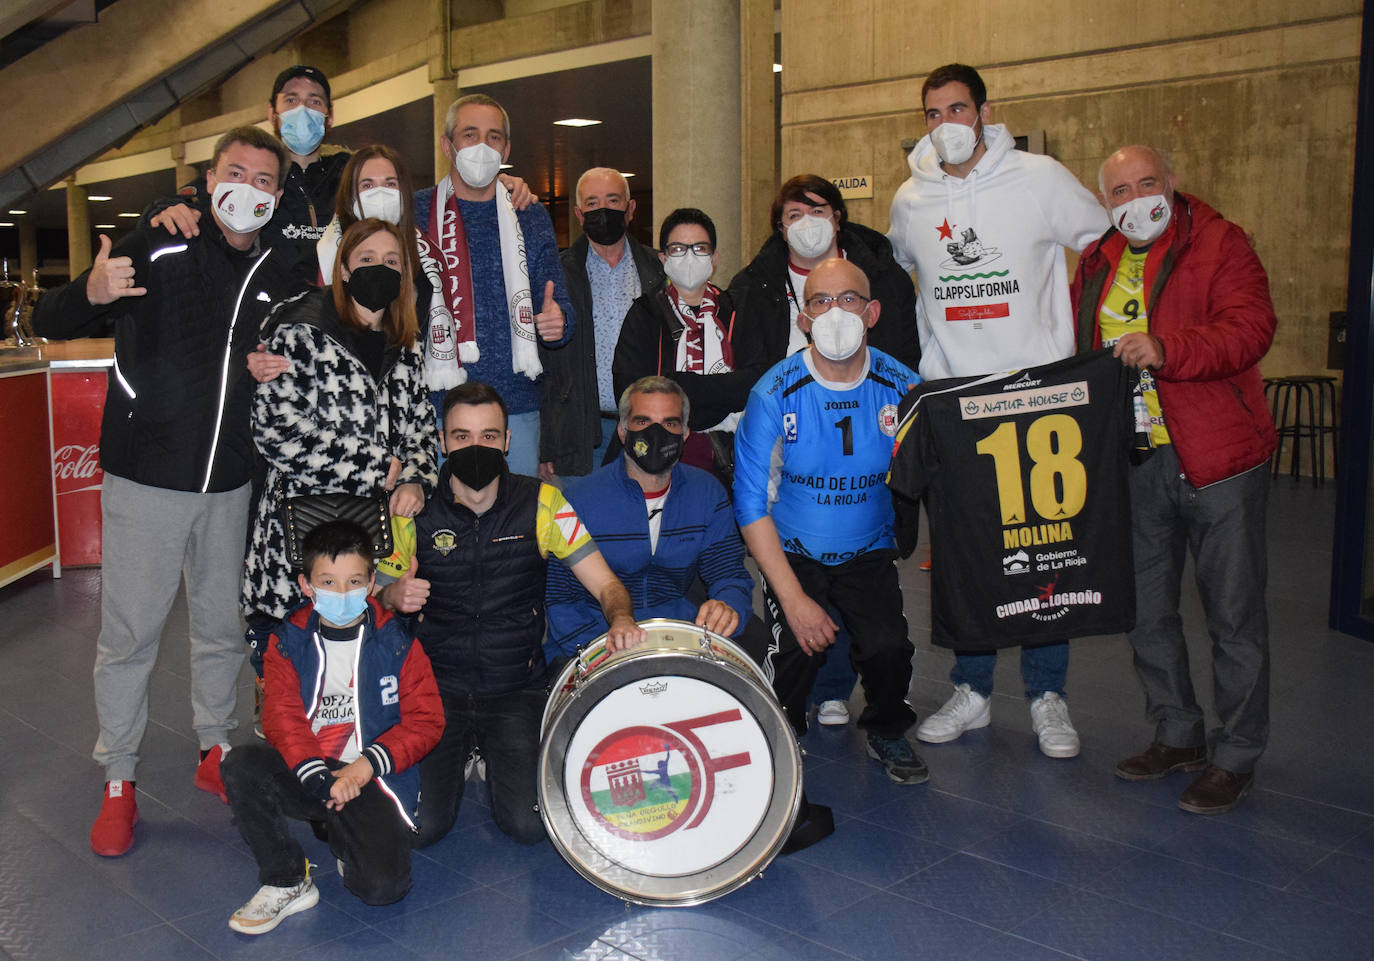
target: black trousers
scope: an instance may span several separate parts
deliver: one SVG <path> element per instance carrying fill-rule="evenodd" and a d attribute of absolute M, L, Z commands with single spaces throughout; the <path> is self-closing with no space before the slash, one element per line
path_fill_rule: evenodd
<path fill-rule="evenodd" d="M 491 697 L 441 692 L 446 726 L 439 744 L 420 762 L 421 793 L 417 847 L 424 847 L 445 837 L 456 821 L 465 788 L 464 767 L 475 746 L 484 758 L 493 819 L 503 832 L 523 844 L 534 844 L 545 838 L 546 832 L 538 810 L 536 785 L 540 724 L 547 697 L 543 690 L 529 690 Z"/>
<path fill-rule="evenodd" d="M 356 798 L 335 812 L 307 793 L 277 750 L 266 744 L 249 744 L 232 749 L 224 758 L 220 768 L 236 826 L 258 863 L 260 884 L 289 887 L 305 878 L 305 853 L 287 830 L 287 818 L 324 822 L 328 827 L 331 853 L 344 864 L 343 885 L 367 904 L 384 905 L 398 901 L 410 891 L 412 834 L 395 805 L 373 779 Z"/>
<path fill-rule="evenodd" d="M 857 722 L 860 727 L 879 737 L 900 738 L 917 718 L 906 700 L 910 686 L 914 648 L 908 636 L 894 550 L 869 551 L 839 565 L 826 565 L 792 553 L 786 556 L 805 593 L 820 605 L 837 611 L 851 638 L 851 656 L 865 694 L 866 705 Z M 807 654 L 798 645 L 775 595 L 765 578 L 763 586 L 767 620 L 772 635 L 764 671 L 771 676 L 775 692 L 798 736 L 805 732 L 807 700 L 822 659 Z"/>

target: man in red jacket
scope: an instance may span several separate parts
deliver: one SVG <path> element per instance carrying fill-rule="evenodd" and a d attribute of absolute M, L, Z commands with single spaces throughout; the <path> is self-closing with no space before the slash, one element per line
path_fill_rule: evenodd
<path fill-rule="evenodd" d="M 1155 450 L 1130 476 L 1138 621 L 1129 636 L 1156 736 L 1146 752 L 1117 763 L 1117 776 L 1129 781 L 1153 780 L 1177 771 L 1203 771 L 1180 797 L 1180 808 L 1200 815 L 1229 812 L 1252 789 L 1254 766 L 1265 748 L 1268 731 L 1269 672 L 1265 530 L 1268 475 L 1264 467 L 1277 443 L 1257 364 L 1272 344 L 1276 321 L 1265 272 L 1244 231 L 1197 198 L 1175 190 L 1173 176 L 1162 154 L 1148 146 L 1129 146 L 1117 151 L 1102 164 L 1099 185 L 1114 226 L 1082 254 L 1072 290 L 1080 349 L 1110 345 L 1123 363 L 1142 370 L 1142 394 Z M 1203 711 L 1196 702 L 1178 607 L 1185 548 L 1191 548 L 1212 645 L 1214 700 L 1221 724 L 1212 731 L 1209 756 Z"/>

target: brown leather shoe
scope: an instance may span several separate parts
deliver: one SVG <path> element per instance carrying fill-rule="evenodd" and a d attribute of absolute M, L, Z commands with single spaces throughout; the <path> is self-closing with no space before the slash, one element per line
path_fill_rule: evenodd
<path fill-rule="evenodd" d="M 1206 763 L 1206 746 L 1188 747 L 1171 747 L 1154 741 L 1144 753 L 1119 761 L 1116 767 L 1116 776 L 1128 781 L 1139 781 L 1160 779 L 1176 771 L 1194 771 L 1202 769 Z"/>
<path fill-rule="evenodd" d="M 1202 773 L 1180 797 L 1179 807 L 1186 811 L 1197 814 L 1221 814 L 1231 811 L 1253 788 L 1254 772 L 1239 774 L 1209 764 Z"/>

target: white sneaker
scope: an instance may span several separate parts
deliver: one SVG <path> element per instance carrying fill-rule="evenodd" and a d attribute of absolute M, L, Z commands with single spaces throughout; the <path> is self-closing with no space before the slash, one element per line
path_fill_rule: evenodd
<path fill-rule="evenodd" d="M 479 780 L 486 781 L 486 763 L 484 758 L 478 750 L 474 748 L 465 763 L 463 781 L 469 780 L 475 771 Z"/>
<path fill-rule="evenodd" d="M 952 695 L 943 706 L 919 725 L 916 735 L 919 740 L 929 743 L 943 743 L 958 739 L 964 732 L 987 726 L 990 722 L 990 701 L 972 690 L 968 683 L 956 686 Z"/>
<path fill-rule="evenodd" d="M 826 700 L 820 704 L 817 713 L 817 722 L 825 726 L 839 726 L 846 725 L 850 718 L 846 702 L 841 700 Z"/>
<path fill-rule="evenodd" d="M 249 935 L 258 935 L 272 931 L 285 917 L 313 908 L 318 902 L 320 893 L 307 873 L 306 878 L 296 885 L 289 887 L 262 885 L 250 901 L 233 913 L 228 923 L 232 930 Z"/>
<path fill-rule="evenodd" d="M 1031 702 L 1030 709 L 1033 730 L 1038 737 L 1040 751 L 1051 758 L 1070 758 L 1078 755 L 1080 748 L 1080 739 L 1071 722 L 1067 703 L 1058 693 L 1046 692 Z"/>

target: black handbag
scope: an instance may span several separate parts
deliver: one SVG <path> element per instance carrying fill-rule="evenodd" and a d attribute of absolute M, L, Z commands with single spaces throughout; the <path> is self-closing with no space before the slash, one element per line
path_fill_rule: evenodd
<path fill-rule="evenodd" d="M 383 559 L 393 552 L 391 517 L 389 507 L 390 494 L 380 489 L 375 495 L 363 496 L 340 493 L 322 493 L 284 497 L 278 492 L 287 559 L 293 569 L 304 568 L 303 543 L 308 534 L 323 523 L 338 520 L 354 522 L 372 537 L 374 558 Z"/>

